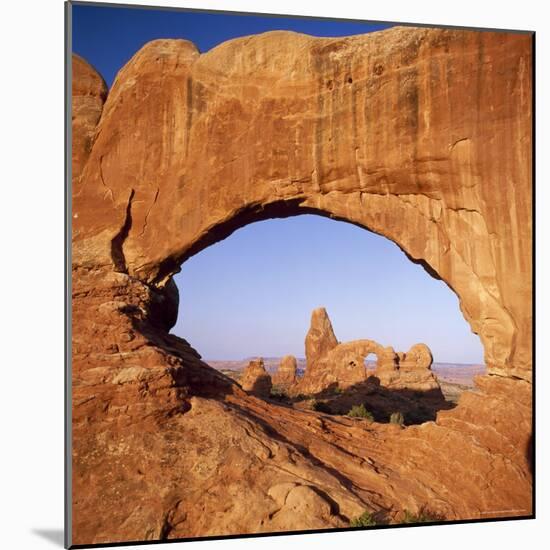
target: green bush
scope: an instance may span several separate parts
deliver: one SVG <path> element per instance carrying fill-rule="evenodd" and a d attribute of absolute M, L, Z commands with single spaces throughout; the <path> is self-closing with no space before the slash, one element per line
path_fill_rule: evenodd
<path fill-rule="evenodd" d="M 287 398 L 288 396 L 284 389 L 279 386 L 273 386 L 270 393 L 271 397 L 282 398 Z"/>
<path fill-rule="evenodd" d="M 406 524 L 413 524 L 431 522 L 439 520 L 437 518 L 422 510 L 417 514 L 412 513 L 408 510 L 404 510 L 404 514 L 403 519 L 401 523 Z"/>
<path fill-rule="evenodd" d="M 404 423 L 404 417 L 402 413 L 398 411 L 391 413 L 390 419 L 390 423 L 395 424 L 401 425 L 401 427 Z"/>
<path fill-rule="evenodd" d="M 364 418 L 370 421 L 374 420 L 372 413 L 367 410 L 363 404 L 358 405 L 354 405 L 347 414 L 347 416 L 355 418 Z"/>
<path fill-rule="evenodd" d="M 358 517 L 351 520 L 349 525 L 352 527 L 368 527 L 375 526 L 376 522 L 373 518 L 370 512 L 365 511 L 362 515 Z"/>

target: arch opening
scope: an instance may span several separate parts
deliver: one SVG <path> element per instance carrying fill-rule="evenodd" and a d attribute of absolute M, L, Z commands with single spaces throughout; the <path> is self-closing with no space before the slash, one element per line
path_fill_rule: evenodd
<path fill-rule="evenodd" d="M 378 365 L 378 358 L 377 354 L 373 352 L 370 352 L 364 357 L 363 362 L 365 369 L 367 380 L 370 376 L 374 376 Z"/>
<path fill-rule="evenodd" d="M 235 220 L 223 230 L 232 237 L 218 240 L 212 247 L 204 246 L 183 264 L 181 273 L 174 278 L 181 291 L 180 312 L 173 332 L 189 341 L 201 354 L 204 361 L 238 380 L 252 358 L 262 357 L 267 374 L 274 376 L 283 357 L 291 354 L 297 359 L 296 378 L 300 380 L 307 367 L 304 351 L 304 340 L 312 310 L 321 305 L 329 311 L 338 339 L 343 342 L 370 339 L 382 347 L 389 346 L 404 353 L 418 342 L 426 342 L 432 350 L 436 363 L 473 364 L 482 365 L 482 346 L 477 336 L 472 334 L 460 311 L 456 295 L 440 280 L 433 279 L 406 257 L 395 243 L 360 226 L 330 219 L 325 215 L 312 214 L 264 220 L 234 230 Z M 366 378 L 375 377 L 380 355 L 370 351 L 354 359 Z"/>

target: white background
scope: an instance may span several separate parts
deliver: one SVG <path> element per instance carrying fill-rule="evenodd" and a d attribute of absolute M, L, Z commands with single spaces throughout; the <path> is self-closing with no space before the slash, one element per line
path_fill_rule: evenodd
<path fill-rule="evenodd" d="M 63 256 L 63 150 L 63 0 L 13 0 L 3 3 L 0 19 L 1 61 L 0 69 L 1 141 L 0 233 L 1 237 L 0 378 L 1 429 L 0 434 L 0 547 L 5 548 L 59 548 L 63 523 Z M 527 521 L 270 538 L 172 544 L 168 548 L 209 549 L 302 548 L 444 548 L 485 547 L 502 549 L 527 547 L 540 548 L 549 529 L 548 497 L 548 378 L 545 357 L 548 329 L 548 259 L 544 252 L 548 230 L 548 103 L 550 99 L 548 50 L 550 23 L 544 1 L 444 1 L 385 0 L 374 3 L 345 0 L 326 2 L 306 0 L 209 0 L 157 0 L 161 5 L 395 21 L 537 30 L 537 195 L 538 311 L 537 396 L 537 471 L 538 519 Z"/>

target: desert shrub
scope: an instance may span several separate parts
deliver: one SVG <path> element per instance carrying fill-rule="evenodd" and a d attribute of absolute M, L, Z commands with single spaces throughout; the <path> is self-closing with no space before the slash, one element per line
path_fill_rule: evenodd
<path fill-rule="evenodd" d="M 361 516 L 355 518 L 350 521 L 350 527 L 368 527 L 375 526 L 376 522 L 369 511 L 365 511 Z"/>
<path fill-rule="evenodd" d="M 413 524 L 431 522 L 435 521 L 442 519 L 430 514 L 423 510 L 420 510 L 418 514 L 413 514 L 408 510 L 404 510 L 402 523 L 407 524 Z"/>
<path fill-rule="evenodd" d="M 340 395 L 344 393 L 344 389 L 339 386 L 336 386 L 333 391 L 335 394 Z"/>
<path fill-rule="evenodd" d="M 347 414 L 347 416 L 355 418 L 364 418 L 370 421 L 374 420 L 372 413 L 367 410 L 363 404 L 355 405 L 351 408 Z"/>
<path fill-rule="evenodd" d="M 281 398 L 287 398 L 288 396 L 284 389 L 279 386 L 273 386 L 271 390 L 270 394 L 272 397 Z"/>
<path fill-rule="evenodd" d="M 390 423 L 394 424 L 403 425 L 404 423 L 404 417 L 402 413 L 398 411 L 394 412 L 390 415 Z"/>

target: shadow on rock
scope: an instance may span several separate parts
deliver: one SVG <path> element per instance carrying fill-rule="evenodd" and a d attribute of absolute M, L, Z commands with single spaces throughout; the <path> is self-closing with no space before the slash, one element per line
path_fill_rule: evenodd
<path fill-rule="evenodd" d="M 435 420 L 438 411 L 451 409 L 455 407 L 454 403 L 447 401 L 439 388 L 424 391 L 405 389 L 390 389 L 382 386 L 379 379 L 371 375 L 367 380 L 345 389 L 340 389 L 336 383 L 322 391 L 310 396 L 300 395 L 291 400 L 300 408 L 305 402 L 314 400 L 314 409 L 324 413 L 339 415 L 346 415 L 353 407 L 364 406 L 367 411 L 371 413 L 376 422 L 386 423 L 399 418 L 406 425 L 413 425 Z"/>

